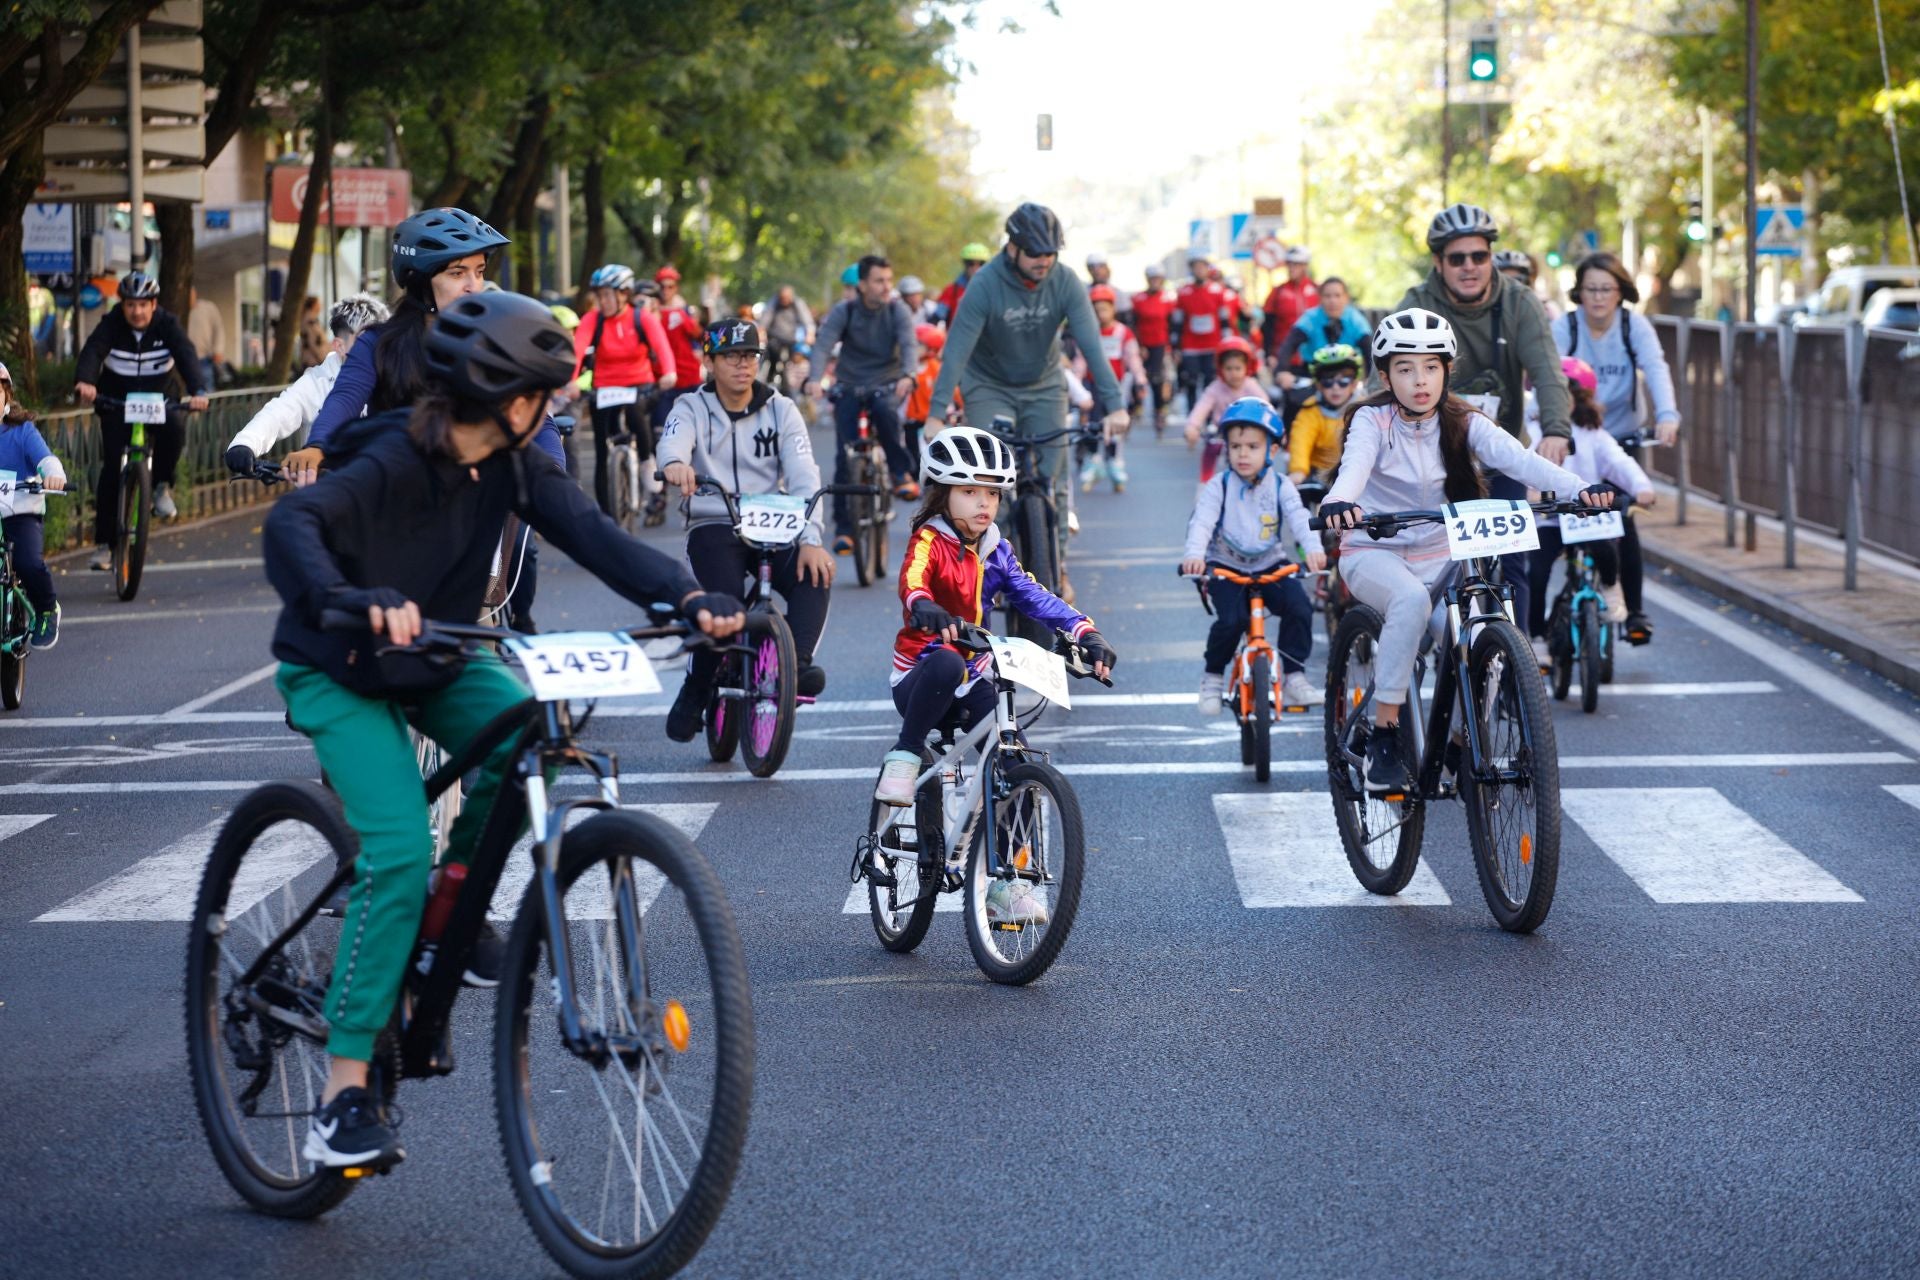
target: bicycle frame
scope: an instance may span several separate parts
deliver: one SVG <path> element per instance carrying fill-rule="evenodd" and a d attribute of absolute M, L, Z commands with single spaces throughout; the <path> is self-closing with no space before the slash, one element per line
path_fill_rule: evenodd
<path fill-rule="evenodd" d="M 1569 600 L 1569 623 L 1573 652 L 1578 655 L 1582 640 L 1578 618 L 1580 604 L 1589 599 L 1595 601 L 1603 619 L 1601 625 L 1603 632 L 1608 624 L 1603 620 L 1608 605 L 1594 585 L 1596 570 L 1590 550 L 1583 544 L 1576 543 L 1565 548 L 1567 586 L 1574 588 Z"/>

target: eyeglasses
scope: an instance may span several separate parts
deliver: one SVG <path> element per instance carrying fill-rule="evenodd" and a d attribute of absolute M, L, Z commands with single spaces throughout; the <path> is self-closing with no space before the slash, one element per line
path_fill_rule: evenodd
<path fill-rule="evenodd" d="M 719 353 L 713 358 L 719 361 L 726 361 L 744 364 L 757 363 L 761 357 L 761 353 L 757 351 L 729 351 Z"/>
<path fill-rule="evenodd" d="M 1444 259 L 1448 266 L 1458 268 L 1470 263 L 1477 266 L 1486 264 L 1491 258 L 1491 251 L 1483 250 L 1468 252 L 1450 252 L 1444 255 Z"/>
<path fill-rule="evenodd" d="M 1605 286 L 1583 286 L 1581 292 L 1584 296 L 1597 298 L 1618 295 L 1621 291 L 1617 286 L 1609 285 Z"/>
<path fill-rule="evenodd" d="M 1320 387 L 1335 389 L 1343 389 L 1354 384 L 1356 377 L 1352 374 L 1318 376 L 1315 380 Z"/>

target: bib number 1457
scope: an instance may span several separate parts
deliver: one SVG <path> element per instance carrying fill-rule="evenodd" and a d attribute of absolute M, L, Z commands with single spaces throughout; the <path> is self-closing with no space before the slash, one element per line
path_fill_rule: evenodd
<path fill-rule="evenodd" d="M 1539 540 L 1533 512 L 1527 504 L 1515 499 L 1481 499 L 1444 506 L 1450 557 L 1455 561 L 1539 549 Z"/>

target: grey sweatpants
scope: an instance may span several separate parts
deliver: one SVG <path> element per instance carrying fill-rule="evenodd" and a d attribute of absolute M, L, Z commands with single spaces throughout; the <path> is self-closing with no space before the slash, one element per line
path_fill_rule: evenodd
<path fill-rule="evenodd" d="M 971 427 L 986 428 L 997 415 L 1014 419 L 1015 434 L 1031 436 L 1058 431 L 1067 423 L 1068 397 L 1063 376 L 1037 385 L 1013 386 L 971 376 L 963 380 L 961 387 L 966 420 Z M 1070 487 L 1065 483 L 1067 442 L 1064 437 L 1042 448 L 1040 468 L 1048 478 L 1060 511 L 1067 511 L 1066 497 Z"/>
<path fill-rule="evenodd" d="M 1341 578 L 1355 598 L 1382 614 L 1383 627 L 1374 662 L 1375 702 L 1397 706 L 1405 703 L 1423 632 L 1440 619 L 1441 607 L 1432 603 L 1429 587 L 1448 574 L 1453 564 L 1445 555 L 1413 563 L 1391 548 L 1344 549 L 1339 564 Z"/>

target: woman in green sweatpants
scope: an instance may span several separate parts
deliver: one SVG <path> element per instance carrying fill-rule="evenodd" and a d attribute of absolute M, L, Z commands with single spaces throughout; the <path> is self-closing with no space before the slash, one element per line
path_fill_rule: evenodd
<path fill-rule="evenodd" d="M 709 635 L 730 635 L 745 622 L 739 601 L 703 592 L 684 566 L 624 534 L 544 452 L 524 448 L 541 428 L 547 393 L 573 376 L 572 341 L 544 306 L 519 294 L 470 293 L 443 307 L 421 341 L 430 392 L 415 407 L 361 419 L 329 443 L 329 475 L 278 500 L 264 527 L 266 574 L 285 603 L 272 641 L 279 687 L 294 726 L 307 735 L 360 845 L 326 1004 L 331 1068 L 302 1151 L 307 1159 L 333 1168 L 392 1163 L 403 1157 L 381 1101 L 366 1089 L 373 1042 L 391 1016 L 424 910 L 433 851 L 427 802 L 408 732 L 408 717 L 447 752 L 458 753 L 491 719 L 529 695 L 519 677 L 491 652 L 432 659 L 408 647 L 433 620 L 469 623 L 479 616 L 493 554 L 510 511 L 630 601 L 644 606 L 668 602 Z M 486 759 L 451 834 L 447 858 L 469 860 L 512 763 L 511 742 Z M 476 942 L 467 977 L 483 986 L 499 979 L 496 934 Z"/>

